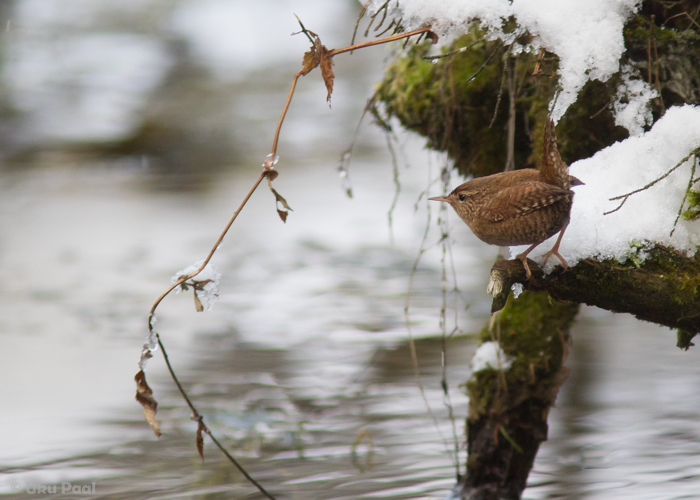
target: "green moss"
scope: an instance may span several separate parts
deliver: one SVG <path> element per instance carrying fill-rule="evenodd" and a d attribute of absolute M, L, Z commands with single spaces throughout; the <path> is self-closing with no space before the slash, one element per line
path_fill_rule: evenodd
<path fill-rule="evenodd" d="M 516 299 L 511 295 L 500 315 L 500 323 L 496 320 L 492 332 L 486 326 L 479 335 L 482 342 L 497 340 L 506 354 L 514 359 L 510 367 L 501 377 L 497 370 L 486 369 L 475 373 L 467 383 L 470 400 L 470 418 L 474 419 L 488 412 L 513 406 L 513 402 L 526 397 L 536 397 L 552 401 L 561 382 L 560 371 L 569 336 L 569 328 L 579 308 L 578 304 L 552 300 L 546 292 L 533 293 L 525 291 Z"/>
<path fill-rule="evenodd" d="M 482 32 L 475 27 L 470 33 L 458 38 L 442 52 L 453 54 L 433 61 L 426 59 L 430 44 L 416 45 L 389 66 L 377 91 L 377 98 L 384 106 L 385 115 L 397 117 L 405 127 L 427 137 L 429 148 L 447 152 L 463 175 L 483 176 L 502 171 L 505 165 L 507 153 L 507 127 L 510 101 L 504 78 L 504 60 L 508 51 L 500 41 L 484 42 Z M 516 127 L 514 154 L 516 168 L 537 167 L 540 161 L 543 127 L 548 114 L 548 106 L 556 90 L 557 58 L 548 54 L 539 62 L 540 76 L 531 75 L 538 61 L 538 54 L 523 53 L 518 56 L 517 74 L 520 89 L 516 99 Z M 594 81 L 587 84 L 581 91 L 579 102 L 573 105 L 559 123 L 557 130 L 562 157 L 568 163 L 590 156 L 599 150 L 628 136 L 625 129 L 616 127 L 609 107 L 618 86 L 617 80 L 605 83 Z M 465 51 L 453 53 L 463 47 L 470 47 Z"/>
<path fill-rule="evenodd" d="M 688 204 L 688 209 L 684 211 L 682 215 L 685 220 L 694 221 L 700 219 L 700 191 L 692 191 L 692 190 L 688 192 L 687 202 Z"/>
<path fill-rule="evenodd" d="M 377 97 L 385 106 L 385 110 L 388 115 L 397 117 L 405 127 L 426 137 L 430 148 L 448 152 L 460 170 L 478 175 L 486 175 L 499 171 L 505 163 L 505 136 L 504 124 L 507 117 L 507 99 L 501 99 L 496 126 L 489 128 L 496 106 L 501 82 L 502 56 L 505 50 L 500 43 L 483 41 L 483 33 L 474 28 L 470 33 L 457 39 L 448 47 L 443 48 L 443 53 L 448 53 L 465 46 L 472 46 L 469 50 L 436 60 L 436 64 L 425 58 L 430 47 L 429 43 L 415 46 L 389 66 L 378 89 Z M 528 140 L 522 140 L 515 151 L 520 163 L 525 162 L 530 153 Z"/>
<path fill-rule="evenodd" d="M 383 104 L 386 115 L 398 118 L 405 127 L 426 137 L 430 148 L 448 153 L 464 176 L 480 176 L 500 172 L 505 166 L 507 151 L 507 125 L 509 110 L 509 94 L 504 87 L 504 61 L 508 49 L 499 41 L 484 41 L 482 32 L 475 26 L 469 33 L 454 40 L 443 52 L 453 54 L 432 62 L 426 59 L 430 43 L 414 46 L 390 66 L 378 88 L 377 99 Z M 662 6 L 660 2 L 645 1 L 638 15 L 628 21 L 624 29 L 625 51 L 621 62 L 636 69 L 662 96 L 651 103 L 654 119 L 658 119 L 668 107 L 686 103 L 700 104 L 700 29 L 684 13 L 694 13 L 692 2 L 675 2 L 673 6 Z M 627 137 L 629 132 L 616 124 L 611 110 L 621 80 L 616 76 L 605 82 L 589 81 L 579 93 L 578 98 L 558 123 L 557 131 L 560 153 L 567 164 L 591 156 L 600 150 Z M 521 53 L 518 57 L 518 94 L 516 100 L 516 131 L 514 148 L 516 168 L 536 167 L 540 161 L 543 125 L 548 113 L 548 107 L 558 87 L 558 58 L 548 52 L 541 60 L 536 53 Z M 686 212 L 687 217 L 700 217 L 700 208 Z M 539 63 L 539 74 L 533 77 L 533 70 Z M 462 52 L 452 53 L 464 47 L 470 47 Z M 527 44 L 526 34 L 521 42 Z"/>
<path fill-rule="evenodd" d="M 700 292 L 700 271 L 698 273 L 700 254 L 691 259 L 674 249 L 653 243 L 635 243 L 630 256 L 623 266 L 628 266 L 632 265 L 661 277 L 675 290 L 671 297 L 673 302 L 681 306 L 689 306 L 697 303 Z"/>

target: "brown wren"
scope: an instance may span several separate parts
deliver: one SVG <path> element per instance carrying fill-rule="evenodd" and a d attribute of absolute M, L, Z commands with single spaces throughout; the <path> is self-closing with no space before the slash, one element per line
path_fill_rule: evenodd
<path fill-rule="evenodd" d="M 532 277 L 527 262 L 527 255 L 537 246 L 558 232 L 559 236 L 553 248 L 544 255 L 544 264 L 553 255 L 557 255 L 565 270 L 568 266 L 566 260 L 559 254 L 558 249 L 569 220 L 574 194 L 570 186 L 583 184 L 580 180 L 568 174 L 568 166 L 562 161 L 557 147 L 554 122 L 549 118 L 545 126 L 542 161 L 539 169 L 524 169 L 504 172 L 473 179 L 458 186 L 447 197 L 434 197 L 429 200 L 448 202 L 479 239 L 492 245 L 507 246 L 530 244 L 529 248 L 515 257 L 523 262 L 527 278 Z"/>

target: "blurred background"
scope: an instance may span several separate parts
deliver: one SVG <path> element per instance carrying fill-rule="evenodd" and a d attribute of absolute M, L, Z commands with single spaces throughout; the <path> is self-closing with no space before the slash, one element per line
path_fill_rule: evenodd
<path fill-rule="evenodd" d="M 330 47 L 348 46 L 361 4 L 351 0 L 121 0 L 0 0 L 0 405 L 0 493 L 36 499 L 32 487 L 67 483 L 96 486 L 85 498 L 260 498 L 205 437 L 205 461 L 198 459 L 191 416 L 167 374 L 160 353 L 148 364 L 148 377 L 158 403 L 163 436 L 156 440 L 144 420 L 133 383 L 151 305 L 178 271 L 204 257 L 255 178 L 268 151 L 292 79 L 310 42 L 298 30 L 295 14 Z M 264 486 L 280 498 L 444 498 L 455 481 L 455 440 L 462 466 L 467 401 L 461 385 L 470 377 L 469 361 L 477 346 L 472 336 L 489 318 L 490 300 L 484 289 L 497 249 L 483 244 L 457 219 L 451 234 L 453 262 L 459 293 L 447 293 L 447 340 L 441 335 L 442 260 L 435 206 L 430 212 L 424 190 L 441 195 L 439 177 L 446 158 L 423 150 L 423 140 L 400 133 L 394 140 L 396 169 L 383 131 L 365 119 L 346 178 L 339 175 L 339 159 L 352 140 L 364 106 L 395 48 L 379 47 L 337 57 L 332 108 L 325 102 L 326 88 L 316 71 L 301 79 L 282 130 L 276 187 L 294 210 L 282 225 L 267 187 L 257 191 L 212 261 L 222 275 L 219 300 L 212 312 L 196 313 L 190 294 L 172 295 L 159 307 L 157 326 L 179 376 L 215 434 Z M 696 348 L 684 353 L 675 347 L 675 331 L 586 308 L 572 333 L 571 374 L 550 417 L 550 441 L 542 447 L 524 498 L 694 498 L 700 488 L 700 366 Z M 431 416 L 413 375 L 404 310 L 411 272 L 422 244 L 427 248 L 416 269 L 408 310 Z M 441 388 L 443 342 L 454 421 L 450 419 Z M 448 290 L 455 286 L 448 259 Z M 345 194 L 349 178 L 353 199 Z"/>

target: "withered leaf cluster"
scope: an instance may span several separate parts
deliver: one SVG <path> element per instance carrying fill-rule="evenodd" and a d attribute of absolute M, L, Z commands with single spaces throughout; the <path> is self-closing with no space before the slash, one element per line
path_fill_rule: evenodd
<path fill-rule="evenodd" d="M 333 51 L 326 48 L 321 42 L 319 37 L 313 32 L 306 30 L 306 33 L 313 37 L 313 44 L 310 48 L 304 55 L 302 64 L 301 75 L 306 75 L 314 69 L 320 66 L 322 76 L 327 89 L 327 100 L 330 104 L 331 95 L 333 90 L 334 80 L 334 74 L 332 70 L 333 63 L 332 56 Z"/>
<path fill-rule="evenodd" d="M 204 308 L 197 294 L 197 291 L 202 291 L 207 284 L 214 280 L 209 279 L 204 280 L 192 280 L 188 282 L 184 280 L 179 286 L 182 291 L 187 291 L 191 285 L 192 289 L 193 287 L 195 307 L 197 312 L 203 312 Z M 186 277 L 184 276 L 179 276 L 178 281 Z"/>

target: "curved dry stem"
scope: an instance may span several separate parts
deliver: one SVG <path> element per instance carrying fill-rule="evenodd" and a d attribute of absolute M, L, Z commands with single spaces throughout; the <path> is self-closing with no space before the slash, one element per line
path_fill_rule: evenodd
<path fill-rule="evenodd" d="M 288 97 L 280 117 L 275 134 L 272 147 L 271 154 L 274 159 L 277 149 L 279 137 L 284 119 L 286 115 L 292 99 L 298 79 L 302 74 L 304 70 L 300 70 L 294 75 Z"/>
<path fill-rule="evenodd" d="M 246 478 L 253 485 L 268 499 L 275 500 L 259 483 L 252 478 L 216 438 L 212 434 L 209 428 L 204 424 L 203 419 L 184 389 L 173 369 L 162 341 L 158 333 L 154 332 L 153 323 L 154 314 L 161 302 L 176 288 L 201 273 L 208 264 L 234 222 L 257 188 L 266 176 L 270 181 L 276 177 L 277 173 L 272 167 L 274 163 L 280 134 L 283 122 L 288 111 L 299 78 L 304 72 L 303 68 L 294 75 L 288 96 L 277 125 L 270 156 L 263 165 L 264 168 L 232 216 L 200 267 L 195 271 L 186 276 L 182 276 L 164 292 L 157 299 L 151 307 L 148 318 L 148 328 L 151 335 L 155 336 L 157 343 L 161 350 L 168 370 L 180 393 L 193 413 L 192 419 L 199 423 L 198 434 L 201 430 L 208 435 L 219 449 L 238 469 Z M 382 39 L 351 46 L 329 52 L 329 57 L 356 49 L 380 44 L 428 32 L 429 27 L 409 32 Z M 417 360 L 414 346 L 411 339 L 412 356 L 417 370 Z M 423 394 L 423 389 L 419 379 L 419 385 Z M 302 26 L 303 31 L 308 35 L 306 29 Z M 198 449 L 200 445 L 198 441 Z"/>
<path fill-rule="evenodd" d="M 331 58 L 338 54 L 351 51 L 358 49 L 381 44 L 393 41 L 428 32 L 431 28 L 429 26 L 423 28 L 391 36 L 386 38 L 364 42 L 359 44 L 348 46 L 343 48 L 330 50 L 328 54 Z"/>
<path fill-rule="evenodd" d="M 255 182 L 233 215 L 208 254 L 199 269 L 188 275 L 180 277 L 178 281 L 169 287 L 155 302 L 151 308 L 148 319 L 148 327 L 150 332 L 153 332 L 153 327 L 152 320 L 158 306 L 167 295 L 184 282 L 198 275 L 204 269 L 211 259 L 239 214 L 261 182 L 267 176 L 271 170 L 270 168 L 264 168 Z M 283 117 L 280 119 L 280 123 Z"/>

